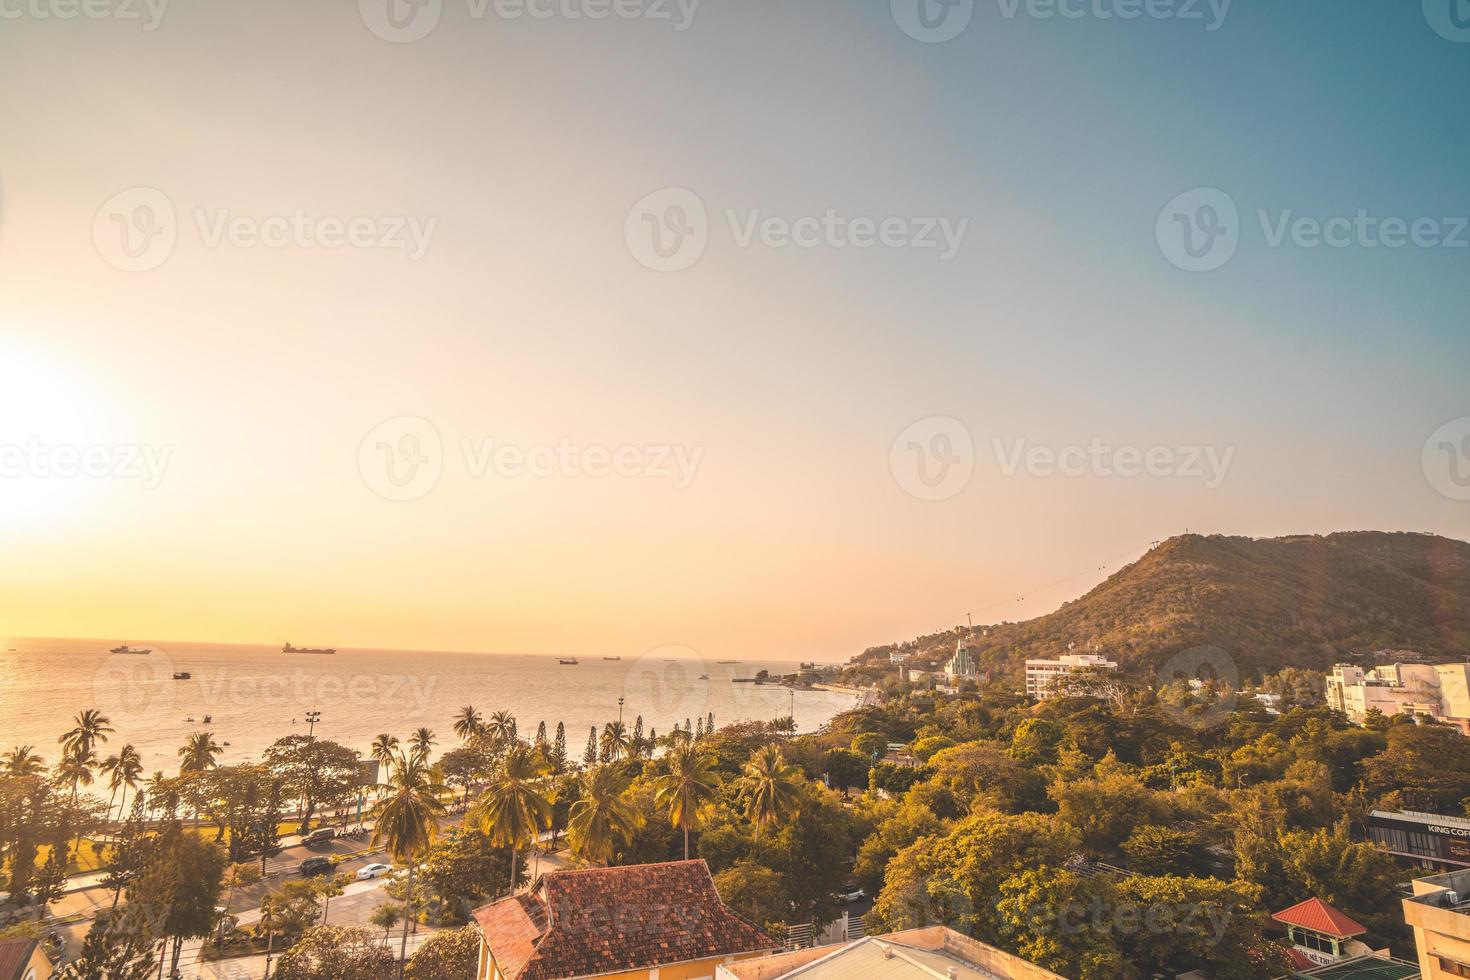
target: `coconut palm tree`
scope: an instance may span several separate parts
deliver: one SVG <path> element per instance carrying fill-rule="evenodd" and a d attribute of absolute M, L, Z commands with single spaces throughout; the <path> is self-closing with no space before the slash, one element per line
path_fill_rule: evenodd
<path fill-rule="evenodd" d="M 437 744 L 435 734 L 426 727 L 421 727 L 414 732 L 409 741 L 413 754 L 426 763 L 433 747 Z"/>
<path fill-rule="evenodd" d="M 629 734 L 625 725 L 621 722 L 608 722 L 605 727 L 600 737 L 600 747 L 602 755 L 610 761 L 614 762 L 628 754 L 631 743 Z"/>
<path fill-rule="evenodd" d="M 669 773 L 654 780 L 655 804 L 667 810 L 673 826 L 683 831 L 685 861 L 689 859 L 689 832 L 699 826 L 699 809 L 715 798 L 719 784 L 719 778 L 709 757 L 700 755 L 689 746 L 682 746 L 668 756 Z"/>
<path fill-rule="evenodd" d="M 782 822 L 799 812 L 800 800 L 799 774 L 796 767 L 786 763 L 780 746 L 768 745 L 757 750 L 743 768 L 743 775 L 740 781 L 746 800 L 746 817 L 755 825 L 757 838 L 765 827 Z"/>
<path fill-rule="evenodd" d="M 374 740 L 370 748 L 369 757 L 378 764 L 380 773 L 390 773 L 396 755 L 399 751 L 400 743 L 397 737 L 387 733 L 381 733 Z"/>
<path fill-rule="evenodd" d="M 68 752 L 56 768 L 56 775 L 62 784 L 70 787 L 72 801 L 75 802 L 80 787 L 93 785 L 94 779 L 93 771 L 97 764 L 95 754 L 90 751 L 84 754 L 75 752 Z"/>
<path fill-rule="evenodd" d="M 454 723 L 453 729 L 456 735 L 463 741 L 467 741 L 471 738 L 482 733 L 485 728 L 484 720 L 478 711 L 472 706 L 466 706 L 461 708 Z"/>
<path fill-rule="evenodd" d="M 400 948 L 398 977 L 403 975 L 409 924 L 412 918 L 414 864 L 427 853 L 437 833 L 440 818 L 445 810 L 437 795 L 442 783 L 437 772 L 429 767 L 425 758 L 416 753 L 410 756 L 399 754 L 390 778 L 388 795 L 375 809 L 377 819 L 371 843 L 372 849 L 385 848 L 394 861 L 406 864 L 408 870 L 404 928 Z"/>
<path fill-rule="evenodd" d="M 571 805 L 568 827 L 574 851 L 583 858 L 604 864 L 611 860 L 618 839 L 626 840 L 641 819 L 638 812 L 624 796 L 632 780 L 619 764 L 605 764 L 590 769 L 581 777 L 581 798 Z"/>
<path fill-rule="evenodd" d="M 180 775 L 203 772 L 217 767 L 216 757 L 223 753 L 223 749 L 213 740 L 212 733 L 207 731 L 190 735 L 184 746 L 179 749 L 177 753 L 181 760 Z"/>
<path fill-rule="evenodd" d="M 161 770 L 157 770 L 148 781 L 146 791 L 146 805 L 150 814 L 157 810 L 160 814 L 177 807 L 178 797 L 177 789 L 172 780 Z"/>
<path fill-rule="evenodd" d="M 491 839 L 493 845 L 510 847 L 511 853 L 511 892 L 515 891 L 518 853 L 521 847 L 534 840 L 542 827 L 550 824 L 552 808 L 540 787 L 549 769 L 538 753 L 523 745 L 515 745 L 507 753 L 495 778 L 476 803 L 471 817 Z"/>
<path fill-rule="evenodd" d="M 0 767 L 6 775 L 14 777 L 30 777 L 43 775 L 46 768 L 44 761 L 34 750 L 34 746 L 28 745 L 15 746 L 0 759 Z"/>
<path fill-rule="evenodd" d="M 114 732 L 109 720 L 96 709 L 88 709 L 75 716 L 73 728 L 57 739 L 66 753 L 84 757 L 88 755 L 98 746 L 107 742 L 110 734 Z"/>
<path fill-rule="evenodd" d="M 500 710 L 493 713 L 484 727 L 484 734 L 488 735 L 496 744 L 504 744 L 513 740 L 515 736 L 516 724 L 514 716 L 508 711 Z"/>
<path fill-rule="evenodd" d="M 122 815 L 125 811 L 127 793 L 130 788 L 136 790 L 144 768 L 140 753 L 132 744 L 126 744 L 118 755 L 119 762 L 117 768 L 113 771 L 112 776 L 121 788 L 121 797 L 118 807 L 118 820 L 122 821 Z"/>

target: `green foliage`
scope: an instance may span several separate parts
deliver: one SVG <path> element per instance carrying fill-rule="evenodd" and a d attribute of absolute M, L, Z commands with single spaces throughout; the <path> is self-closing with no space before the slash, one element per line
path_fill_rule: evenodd
<path fill-rule="evenodd" d="M 405 980 L 464 980 L 474 976 L 478 965 L 480 946 L 480 934 L 475 926 L 438 932 L 426 940 L 408 961 L 405 971 Z"/>
<path fill-rule="evenodd" d="M 379 937 L 367 929 L 348 927 L 318 926 L 308 930 L 294 946 L 277 960 L 272 974 L 278 980 L 381 980 L 394 974 L 395 962 L 392 953 L 381 944 Z"/>

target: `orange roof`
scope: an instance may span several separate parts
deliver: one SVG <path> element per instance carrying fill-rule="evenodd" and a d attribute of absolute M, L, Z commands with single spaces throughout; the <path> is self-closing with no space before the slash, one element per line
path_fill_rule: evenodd
<path fill-rule="evenodd" d="M 1318 933 L 1342 939 L 1352 938 L 1367 932 L 1366 928 L 1342 913 L 1334 909 L 1317 898 L 1312 898 L 1272 915 L 1275 921 L 1289 925 L 1294 925 Z"/>
<path fill-rule="evenodd" d="M 545 873 L 527 893 L 501 900 L 474 912 L 475 920 L 502 974 L 512 980 L 552 980 L 649 969 L 656 966 L 742 953 L 774 951 L 780 944 L 728 909 L 720 898 L 703 859 L 656 864 Z"/>

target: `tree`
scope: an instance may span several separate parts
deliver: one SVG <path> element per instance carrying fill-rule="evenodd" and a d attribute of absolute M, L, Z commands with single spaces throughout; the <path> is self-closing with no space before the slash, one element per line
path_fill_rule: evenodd
<path fill-rule="evenodd" d="M 509 847 L 511 854 L 510 882 L 513 889 L 517 880 L 516 865 L 518 851 L 528 843 L 534 841 L 541 828 L 550 822 L 552 808 L 539 787 L 547 771 L 534 752 L 526 746 L 517 744 L 506 753 L 495 779 L 477 803 L 474 818 L 495 845 Z"/>
<path fill-rule="evenodd" d="M 585 859 L 604 864 L 609 861 L 618 842 L 627 839 L 638 822 L 638 815 L 623 796 L 631 784 L 629 777 L 618 764 L 604 764 L 584 772 L 581 782 L 581 796 L 571 807 L 568 827 L 574 852 Z"/>
<path fill-rule="evenodd" d="M 380 773 L 385 773 L 390 769 L 400 744 L 398 738 L 388 733 L 380 733 L 372 742 L 369 752 L 369 758 L 378 763 Z"/>
<path fill-rule="evenodd" d="M 434 747 L 437 743 L 435 733 L 426 727 L 420 727 L 410 736 L 409 743 L 413 754 L 418 756 L 427 761 Z"/>
<path fill-rule="evenodd" d="M 558 722 L 550 756 L 550 760 L 556 772 L 560 773 L 565 769 L 567 762 L 567 748 L 565 726 L 563 722 Z"/>
<path fill-rule="evenodd" d="M 58 739 L 66 755 L 81 757 L 90 756 L 96 747 L 107 742 L 109 735 L 115 731 L 111 726 L 109 719 L 96 709 L 88 709 L 75 716 L 74 727 Z"/>
<path fill-rule="evenodd" d="M 307 830 L 318 807 L 342 802 L 358 787 L 360 777 L 359 762 L 360 754 L 334 742 L 297 734 L 281 738 L 266 749 L 263 760 L 282 781 L 287 791 L 302 803 L 303 813 L 301 824 L 302 833 Z"/>
<path fill-rule="evenodd" d="M 757 838 L 762 829 L 780 823 L 793 815 L 800 808 L 799 774 L 795 767 L 786 763 L 780 746 L 768 745 L 758 750 L 744 768 L 739 785 L 746 802 L 746 816 L 755 825 Z"/>
<path fill-rule="evenodd" d="M 504 745 L 515 739 L 516 724 L 515 717 L 509 712 L 502 709 L 493 713 L 486 725 L 486 734 L 498 745 Z"/>
<path fill-rule="evenodd" d="M 851 745 L 852 750 L 873 761 L 880 759 L 886 751 L 888 743 L 888 738 L 879 732 L 864 732 L 853 738 Z"/>
<path fill-rule="evenodd" d="M 399 954 L 401 977 L 412 907 L 414 864 L 427 854 L 437 834 L 439 820 L 445 809 L 437 797 L 438 778 L 427 766 L 426 758 L 416 752 L 411 756 L 400 755 L 396 761 L 388 796 L 377 806 L 377 820 L 372 841 L 373 848 L 386 848 L 395 862 L 404 863 L 408 866 L 406 913 Z"/>
<path fill-rule="evenodd" d="M 380 980 L 394 971 L 393 956 L 370 930 L 352 927 L 318 926 L 308 930 L 292 948 L 279 959 L 274 975 L 277 980 Z"/>
<path fill-rule="evenodd" d="M 598 748 L 597 731 L 595 726 L 591 726 L 589 730 L 589 737 L 583 757 L 583 765 L 589 767 L 597 763 L 598 758 Z"/>
<path fill-rule="evenodd" d="M 178 750 L 178 755 L 181 760 L 180 774 L 201 773 L 216 767 L 217 757 L 223 753 L 223 749 L 214 740 L 211 732 L 199 732 L 189 736 L 184 746 Z"/>
<path fill-rule="evenodd" d="M 15 746 L 0 759 L 0 769 L 8 776 L 17 778 L 38 777 L 44 774 L 46 767 L 43 759 L 34 752 L 34 746 L 28 745 Z"/>
<path fill-rule="evenodd" d="M 147 919 L 136 908 L 128 907 L 120 912 L 101 912 L 88 932 L 77 957 L 65 965 L 57 975 L 65 980 L 150 980 L 155 971 L 154 950 L 156 938 Z"/>
<path fill-rule="evenodd" d="M 383 902 L 375 907 L 369 918 L 370 923 L 384 930 L 384 940 L 386 940 L 393 927 L 402 919 L 403 913 L 397 905 L 391 902 Z"/>
<path fill-rule="evenodd" d="M 1059 746 L 1065 733 L 1060 725 L 1044 718 L 1029 718 L 1017 726 L 1012 736 L 1010 751 L 1013 756 L 1024 765 L 1033 766 L 1057 763 Z"/>
<path fill-rule="evenodd" d="M 482 734 L 484 730 L 484 720 L 478 711 L 472 706 L 465 706 L 460 709 L 453 726 L 454 732 L 462 741 L 466 741 L 475 736 Z"/>
<path fill-rule="evenodd" d="M 145 799 L 140 795 L 135 797 L 133 806 L 128 818 L 123 824 L 115 838 L 109 853 L 108 871 L 102 882 L 103 887 L 114 889 L 112 905 L 115 909 L 125 888 L 141 874 L 147 862 L 152 856 L 152 839 L 149 835 L 145 823 Z"/>
<path fill-rule="evenodd" d="M 709 759 L 699 754 L 691 747 L 683 747 L 671 753 L 667 760 L 669 773 L 654 780 L 655 803 L 666 810 L 671 823 L 683 832 L 683 852 L 685 861 L 689 859 L 689 833 L 699 825 L 699 809 L 714 799 L 719 785 L 719 779 Z"/>
<path fill-rule="evenodd" d="M 451 829 L 435 841 L 420 865 L 419 877 L 426 888 L 433 893 L 455 921 L 465 921 L 470 910 L 512 889 L 508 869 L 511 856 L 509 848 L 496 846 L 485 832 L 475 827 Z"/>
<path fill-rule="evenodd" d="M 215 909 L 219 903 L 226 860 L 224 849 L 193 834 L 183 833 L 176 823 L 153 839 L 153 853 L 129 891 L 129 907 L 136 906 L 159 922 L 158 934 L 174 939 L 169 973 L 176 972 L 182 941 L 187 938 L 204 938 L 210 935 L 216 922 Z"/>
<path fill-rule="evenodd" d="M 1056 802 L 1060 819 L 1078 829 L 1084 845 L 1096 855 L 1112 854 L 1140 825 L 1167 823 L 1169 814 L 1166 799 L 1146 787 L 1137 776 L 1115 763 L 1109 767 L 1106 759 L 1099 766 L 1097 776 L 1068 782 L 1057 781 L 1049 790 L 1049 795 Z"/>
<path fill-rule="evenodd" d="M 409 980 L 461 980 L 474 976 L 479 963 L 480 935 L 477 927 L 467 926 L 459 929 L 441 931 L 428 938 L 409 960 L 405 976 Z"/>
<path fill-rule="evenodd" d="M 487 761 L 480 751 L 470 746 L 461 746 L 445 752 L 440 758 L 438 766 L 447 785 L 463 787 L 464 804 L 468 805 L 470 788 L 486 767 Z"/>
<path fill-rule="evenodd" d="M 845 793 L 853 788 L 863 787 L 867 785 L 870 766 L 869 758 L 850 749 L 836 748 L 826 754 L 825 769 L 829 786 Z"/>
<path fill-rule="evenodd" d="M 605 726 L 601 736 L 600 745 L 600 756 L 603 761 L 616 761 L 627 756 L 631 744 L 628 732 L 622 722 L 609 722 Z"/>
<path fill-rule="evenodd" d="M 781 875 L 751 858 L 744 858 L 714 876 L 714 884 L 723 901 L 733 910 L 767 930 L 778 931 L 785 925 L 790 913 L 790 905 Z"/>
<path fill-rule="evenodd" d="M 1137 827 L 1121 847 L 1128 860 L 1130 870 L 1147 875 L 1181 874 L 1186 875 L 1207 875 L 1211 869 L 1212 863 L 1208 850 L 1196 832 L 1176 827 L 1149 824 Z"/>

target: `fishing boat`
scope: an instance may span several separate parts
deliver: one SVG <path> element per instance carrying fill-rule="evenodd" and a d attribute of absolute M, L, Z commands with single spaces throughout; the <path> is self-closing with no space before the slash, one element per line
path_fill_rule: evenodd
<path fill-rule="evenodd" d="M 135 649 L 125 644 L 114 648 L 108 651 L 113 654 L 124 655 L 148 655 L 152 653 L 151 649 Z"/>
<path fill-rule="evenodd" d="M 191 679 L 191 673 L 187 672 L 174 672 L 172 675 L 172 679 L 177 680 L 186 680 Z"/>
<path fill-rule="evenodd" d="M 212 721 L 212 715 L 204 715 L 202 721 L 203 724 L 210 724 Z"/>
<path fill-rule="evenodd" d="M 578 660 L 574 657 L 572 658 L 559 658 L 559 664 L 564 665 L 578 665 Z"/>
<path fill-rule="evenodd" d="M 602 659 L 605 661 L 620 661 L 622 657 L 618 656 L 604 656 Z"/>
<path fill-rule="evenodd" d="M 702 674 L 697 678 L 700 680 L 709 680 L 709 674 Z"/>
<path fill-rule="evenodd" d="M 717 663 L 726 665 L 737 664 L 742 662 L 739 660 L 718 660 Z"/>

